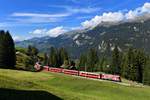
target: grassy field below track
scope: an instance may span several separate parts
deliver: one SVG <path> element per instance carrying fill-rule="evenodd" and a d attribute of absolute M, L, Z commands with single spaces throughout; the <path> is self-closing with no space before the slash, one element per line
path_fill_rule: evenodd
<path fill-rule="evenodd" d="M 74 77 L 67 75 L 57 73 L 43 72 L 32 72 L 20 71 L 4 69 L 0 69 L 0 100 L 12 100 L 12 98 L 16 100 L 41 100 L 43 97 L 43 100 L 150 100 L 150 87 L 148 86 L 141 87 L 133 86 L 126 86 L 117 84 L 112 82 L 102 81 L 98 81 L 80 78 L 78 77 Z"/>

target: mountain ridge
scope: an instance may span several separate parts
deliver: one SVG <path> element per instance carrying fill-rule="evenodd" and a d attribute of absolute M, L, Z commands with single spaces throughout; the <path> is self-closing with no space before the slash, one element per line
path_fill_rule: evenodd
<path fill-rule="evenodd" d="M 104 53 L 111 52 L 116 44 L 117 45 L 118 45 L 119 50 L 122 51 L 123 51 L 131 47 L 143 49 L 147 52 L 150 53 L 150 47 L 148 43 L 150 42 L 150 19 L 145 20 L 141 19 L 143 20 L 120 23 L 113 25 L 100 25 L 100 24 L 93 28 L 92 29 L 78 30 L 71 31 L 64 34 L 62 34 L 57 37 L 47 37 L 49 36 L 38 38 L 34 38 L 32 39 L 19 42 L 16 42 L 16 46 L 25 47 L 26 47 L 29 45 L 33 45 L 37 47 L 40 51 L 47 52 L 51 46 L 58 47 L 56 48 L 62 47 L 66 48 L 70 53 L 72 57 L 76 58 L 79 57 L 80 54 L 86 51 L 90 48 L 96 48 L 101 54 Z"/>

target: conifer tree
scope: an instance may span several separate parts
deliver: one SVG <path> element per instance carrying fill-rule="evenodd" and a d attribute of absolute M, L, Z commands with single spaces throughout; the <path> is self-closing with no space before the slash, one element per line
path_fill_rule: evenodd
<path fill-rule="evenodd" d="M 147 61 L 145 66 L 143 70 L 143 84 L 148 85 L 150 85 L 150 58 L 148 57 L 147 56 Z"/>
<path fill-rule="evenodd" d="M 125 68 L 124 69 L 125 73 L 124 71 L 125 78 L 130 79 L 131 79 L 132 75 L 131 73 L 132 71 L 131 72 L 133 64 L 134 53 L 133 48 L 129 48 L 128 52 L 127 53 L 127 64 Z"/>
<path fill-rule="evenodd" d="M 79 60 L 79 66 L 76 67 L 80 67 L 77 69 L 82 70 L 86 71 L 87 63 L 87 55 L 85 54 L 81 54 Z"/>
<path fill-rule="evenodd" d="M 33 46 L 29 45 L 27 50 L 27 54 L 28 56 L 32 56 L 32 47 Z"/>
<path fill-rule="evenodd" d="M 0 31 L 0 67 L 3 68 L 7 66 L 5 59 L 6 52 L 5 47 L 5 37 L 6 39 L 5 32 L 4 31 Z"/>
<path fill-rule="evenodd" d="M 44 53 L 44 60 L 43 64 L 46 65 L 48 65 L 48 58 L 47 53 Z"/>
<path fill-rule="evenodd" d="M 27 51 L 27 55 L 31 57 L 30 58 L 34 61 L 31 62 L 34 62 L 33 64 L 33 66 L 35 62 L 36 63 L 38 60 L 38 54 L 39 52 L 37 48 L 33 46 L 29 45 Z"/>
<path fill-rule="evenodd" d="M 117 46 L 116 45 L 112 53 L 112 59 L 111 72 L 113 74 L 121 74 L 121 56 Z"/>
<path fill-rule="evenodd" d="M 138 51 L 136 50 L 134 50 L 132 56 L 132 61 L 130 65 L 130 80 L 137 81 L 138 80 L 138 76 L 139 72 L 138 71 L 138 65 L 139 67 L 138 62 L 138 58 L 139 60 L 137 52 L 138 54 Z"/>
<path fill-rule="evenodd" d="M 135 70 L 136 70 L 136 76 L 137 74 L 135 81 L 137 81 L 141 83 L 142 83 L 143 79 L 143 70 L 146 65 L 146 57 L 143 51 L 141 50 L 137 50 L 136 54 L 137 53 L 136 55 L 135 66 L 137 66 Z"/>
<path fill-rule="evenodd" d="M 6 32 L 6 36 L 8 39 L 7 43 L 8 47 L 8 53 L 7 51 L 8 55 L 9 56 L 7 56 L 9 60 L 8 67 L 11 68 L 12 67 L 13 68 L 16 64 L 16 54 L 15 45 L 13 40 L 12 37 L 8 31 Z M 6 45 L 5 44 L 5 46 L 6 46 Z"/>
<path fill-rule="evenodd" d="M 63 61 L 67 60 L 69 61 L 69 57 L 67 51 L 66 52 L 65 48 L 60 48 L 58 51 L 57 55 L 58 57 L 58 66 L 60 66 L 65 62 Z"/>
<path fill-rule="evenodd" d="M 100 60 L 99 58 L 99 71 L 103 72 L 107 72 L 107 59 L 104 55 Z"/>
<path fill-rule="evenodd" d="M 9 32 L 7 31 L 8 32 L 0 31 L 0 67 L 3 68 L 14 68 L 14 67 L 16 63 L 16 58 L 15 45 L 13 40 Z"/>
<path fill-rule="evenodd" d="M 58 67 L 58 63 L 56 62 L 58 62 L 57 49 L 53 47 L 51 47 L 50 52 L 49 58 L 49 62 L 50 66 L 54 67 Z"/>
<path fill-rule="evenodd" d="M 143 78 L 143 69 L 145 68 L 146 64 L 146 57 L 143 51 L 134 49 L 132 48 L 130 48 L 127 53 L 127 54 L 124 55 L 124 59 L 123 63 L 125 63 L 121 65 L 123 65 L 122 73 L 123 77 L 127 78 L 127 79 L 139 82 L 142 82 Z M 128 56 L 125 56 L 126 55 Z"/>
<path fill-rule="evenodd" d="M 124 53 L 122 58 L 121 65 L 121 76 L 123 77 L 127 77 L 128 73 L 127 70 L 128 72 L 128 68 L 127 57 L 127 53 Z"/>
<path fill-rule="evenodd" d="M 93 72 L 95 68 L 96 66 L 97 68 L 96 64 L 98 63 L 99 59 L 98 58 L 98 54 L 96 50 L 97 49 L 90 49 L 88 54 L 87 55 L 87 67 L 88 65 L 87 70 Z"/>

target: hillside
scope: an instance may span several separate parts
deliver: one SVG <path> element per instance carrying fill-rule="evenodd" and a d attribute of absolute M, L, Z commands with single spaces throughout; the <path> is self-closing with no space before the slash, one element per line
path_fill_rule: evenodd
<path fill-rule="evenodd" d="M 0 99 L 3 100 L 9 100 L 13 98 L 13 99 L 18 100 L 34 100 L 32 99 L 40 100 L 42 99 L 47 100 L 51 99 L 55 100 L 59 100 L 63 99 L 68 100 L 149 100 L 150 96 L 150 87 L 146 86 L 142 87 L 132 86 L 127 86 L 116 84 L 111 82 L 103 81 L 99 81 L 84 79 L 79 78 L 61 74 L 57 73 L 43 72 L 36 72 L 38 73 L 33 72 L 29 72 L 12 70 L 0 69 Z"/>
<path fill-rule="evenodd" d="M 150 48 L 149 44 L 150 40 L 150 20 L 145 20 L 147 21 L 141 20 L 139 21 L 131 22 L 127 22 L 121 23 L 114 25 L 109 25 L 109 23 L 104 23 L 103 25 L 99 25 L 92 29 L 78 30 L 71 31 L 54 38 L 50 37 L 33 38 L 33 39 L 17 42 L 16 45 L 22 47 L 26 47 L 29 45 L 33 45 L 37 47 L 40 51 L 47 52 L 51 46 L 58 47 L 65 47 L 70 52 L 72 57 L 78 57 L 81 53 L 86 51 L 90 48 L 95 48 L 100 51 L 101 55 L 102 53 L 109 54 L 112 49 L 113 51 L 114 46 L 117 45 L 119 46 L 120 51 L 125 50 L 129 47 L 140 48 L 144 49 L 146 52 L 150 52 Z"/>

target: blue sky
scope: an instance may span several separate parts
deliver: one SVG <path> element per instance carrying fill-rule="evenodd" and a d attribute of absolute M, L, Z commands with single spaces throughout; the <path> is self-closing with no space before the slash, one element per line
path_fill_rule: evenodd
<path fill-rule="evenodd" d="M 142 7 L 146 2 L 150 2 L 150 0 L 0 0 L 0 29 L 9 30 L 15 39 L 26 39 L 28 38 L 41 36 L 48 35 L 55 37 L 59 34 L 61 34 L 70 30 L 80 28 L 89 24 L 91 25 L 89 21 L 93 19 L 94 17 L 96 20 L 95 16 L 110 16 L 116 12 L 118 13 L 113 16 L 117 16 L 119 11 L 119 13 L 127 13 L 131 10 L 134 10 L 133 11 L 139 7 Z M 122 20 L 122 16 L 118 15 L 121 17 L 118 17 L 119 21 Z M 85 23 L 83 22 L 88 21 Z"/>

